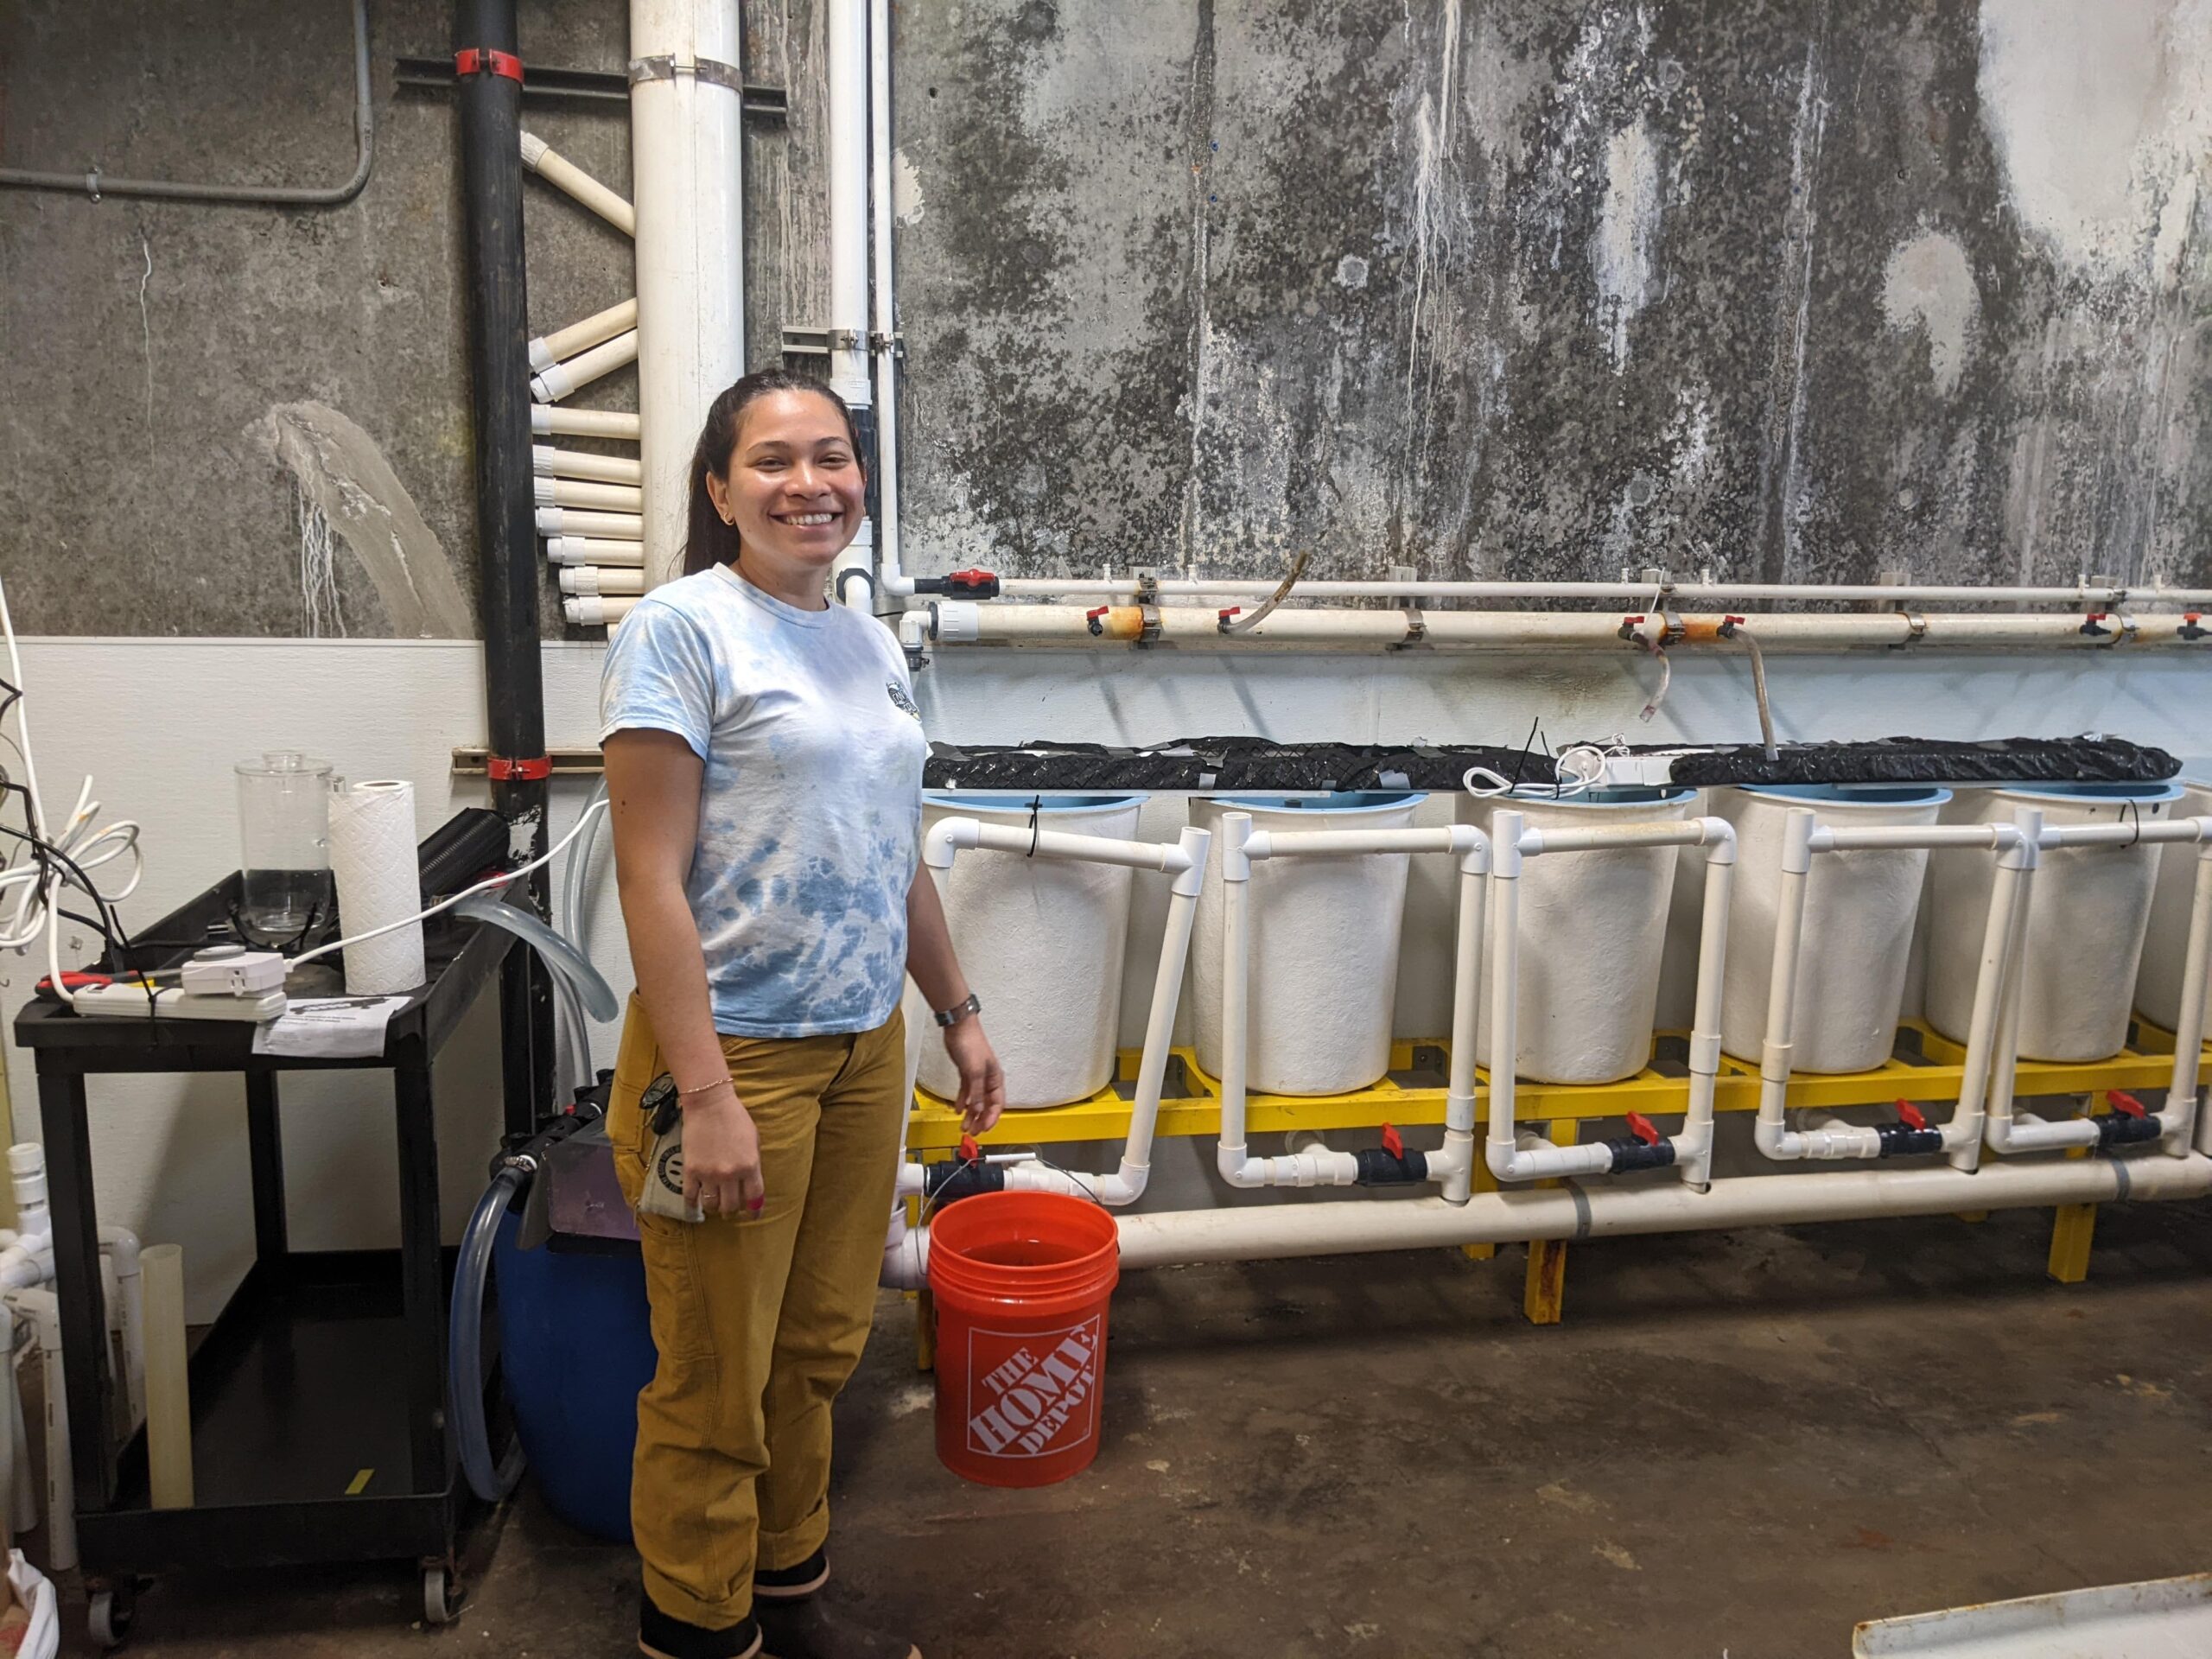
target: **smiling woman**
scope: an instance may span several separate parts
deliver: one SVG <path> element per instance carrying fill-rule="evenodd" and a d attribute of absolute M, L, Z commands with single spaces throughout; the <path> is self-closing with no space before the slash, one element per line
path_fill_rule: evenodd
<path fill-rule="evenodd" d="M 822 384 L 779 370 L 747 376 L 720 396 L 712 407 L 692 461 L 684 569 L 689 575 L 726 563 L 779 597 L 810 608 L 822 602 L 823 575 L 853 538 L 864 515 L 865 474 L 852 415 L 842 398 Z"/>
<path fill-rule="evenodd" d="M 771 371 L 744 378 L 715 398 L 693 460 L 685 575 L 648 594 L 613 636 L 603 675 L 602 733 L 620 898 L 639 986 L 625 1025 L 607 1120 L 619 1176 L 638 1215 L 658 1368 L 639 1400 L 632 1529 L 645 1564 L 639 1646 L 661 1659 L 743 1659 L 764 1648 L 785 1659 L 915 1659 L 912 1643 L 862 1628 L 824 1600 L 831 1404 L 857 1361 L 868 1331 L 907 1104 L 900 995 L 909 972 L 936 1010 L 972 1129 L 993 1124 L 1004 1103 L 1003 1077 L 953 952 L 937 891 L 918 858 L 924 739 L 903 652 L 881 624 L 826 600 L 825 577 L 862 522 L 866 477 L 843 402 L 819 384 Z"/>

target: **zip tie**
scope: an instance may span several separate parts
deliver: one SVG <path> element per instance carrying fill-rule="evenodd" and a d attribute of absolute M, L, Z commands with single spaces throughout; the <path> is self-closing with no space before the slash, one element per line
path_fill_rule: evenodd
<path fill-rule="evenodd" d="M 1033 794 L 1030 805 L 1030 818 L 1029 826 L 1032 831 L 1032 843 L 1026 856 L 1033 858 L 1036 855 L 1040 838 L 1040 829 L 1039 816 L 1041 807 L 1041 794 Z"/>

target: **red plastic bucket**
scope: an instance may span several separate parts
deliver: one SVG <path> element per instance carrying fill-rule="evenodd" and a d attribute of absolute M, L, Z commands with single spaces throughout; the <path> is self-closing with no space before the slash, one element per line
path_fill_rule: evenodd
<path fill-rule="evenodd" d="M 936 1308 L 936 1430 L 938 1457 L 952 1471 L 979 1483 L 1006 1487 L 1044 1486 L 1081 1471 L 1097 1454 L 1109 1299 L 1118 1280 L 1118 1230 L 1111 1215 L 1093 1203 L 1065 1195 L 1036 1192 L 979 1194 L 945 1207 L 931 1223 L 928 1275 Z"/>

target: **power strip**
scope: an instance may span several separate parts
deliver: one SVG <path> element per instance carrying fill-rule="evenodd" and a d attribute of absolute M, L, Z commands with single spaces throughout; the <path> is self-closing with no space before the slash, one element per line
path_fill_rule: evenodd
<path fill-rule="evenodd" d="M 150 1000 L 144 988 L 123 982 L 110 985 L 88 987 L 76 991 L 73 1006 L 78 1014 L 92 1017 L 148 1019 L 150 1015 L 162 1019 L 239 1020 L 257 1023 L 276 1018 L 286 1011 L 289 998 L 281 989 L 254 995 L 207 995 L 172 988 L 159 989 Z"/>

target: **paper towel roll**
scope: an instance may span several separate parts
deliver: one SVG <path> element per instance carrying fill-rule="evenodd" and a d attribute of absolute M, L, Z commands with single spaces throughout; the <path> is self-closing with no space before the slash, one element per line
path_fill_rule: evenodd
<path fill-rule="evenodd" d="M 421 905 L 413 789 L 407 780 L 384 780 L 349 785 L 334 789 L 330 804 L 330 857 L 336 885 L 340 925 L 348 938 L 416 915 Z M 414 990 L 426 981 L 422 926 L 420 921 L 344 947 L 346 986 L 348 995 L 376 995 Z"/>

